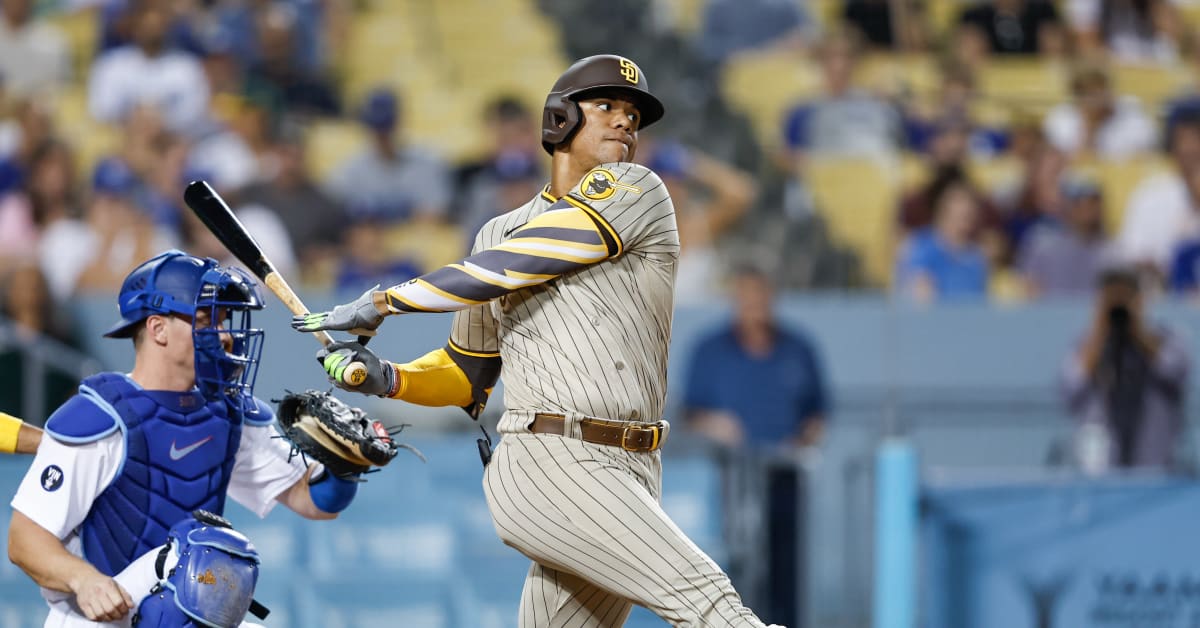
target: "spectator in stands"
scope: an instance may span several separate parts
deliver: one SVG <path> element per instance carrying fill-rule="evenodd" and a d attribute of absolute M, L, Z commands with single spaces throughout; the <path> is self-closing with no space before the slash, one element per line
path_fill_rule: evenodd
<path fill-rule="evenodd" d="M 785 327 L 775 318 L 771 278 L 762 270 L 746 266 L 733 272 L 733 319 L 697 343 L 688 371 L 684 402 L 689 426 L 717 443 L 736 448 L 772 449 L 781 446 L 812 446 L 818 444 L 823 434 L 828 405 L 822 364 L 812 342 L 803 332 Z"/>
<path fill-rule="evenodd" d="M 356 291 L 365 285 L 396 285 L 418 276 L 425 272 L 418 260 L 408 256 L 395 254 L 389 240 L 389 226 L 393 220 L 387 212 L 361 205 L 349 207 L 350 222 L 346 228 L 340 267 L 334 280 L 334 289 L 337 293 Z"/>
<path fill-rule="evenodd" d="M 705 8 L 702 27 L 698 42 L 702 54 L 709 60 L 719 65 L 723 63 L 731 56 L 743 51 L 768 47 L 798 47 L 803 44 L 806 32 L 812 27 L 812 21 L 806 9 L 806 5 L 788 0 L 708 0 Z"/>
<path fill-rule="evenodd" d="M 1185 21 L 1172 0 L 1071 0 L 1065 4 L 1067 18 L 1075 39 L 1077 50 L 1086 55 L 1108 52 L 1115 60 L 1124 62 L 1172 64 L 1178 62 L 1182 50 L 1189 44 L 1190 34 Z"/>
<path fill-rule="evenodd" d="M 681 248 L 677 270 L 675 296 L 677 305 L 697 305 L 710 303 L 719 292 L 720 284 L 726 273 L 717 249 L 717 240 L 736 225 L 749 209 L 756 196 L 755 182 L 749 174 L 702 152 L 672 141 L 643 141 L 638 151 L 648 168 L 660 176 L 670 192 L 675 208 Z"/>
<path fill-rule="evenodd" d="M 49 105 L 45 100 L 30 97 L 19 99 L 12 105 L 11 118 L 0 124 L 0 159 L 13 164 L 20 168 L 27 168 L 34 153 L 55 135 L 54 122 Z"/>
<path fill-rule="evenodd" d="M 1152 122 L 1134 97 L 1113 95 L 1109 74 L 1102 66 L 1094 64 L 1082 64 L 1073 71 L 1070 84 L 1074 102 L 1059 104 L 1047 114 L 1044 124 L 1045 134 L 1051 145 L 1071 157 L 1097 157 L 1103 159 L 1123 159 L 1151 149 L 1156 142 L 1156 132 Z"/>
<path fill-rule="evenodd" d="M 934 221 L 931 227 L 913 234 L 902 244 L 896 271 L 897 285 L 901 293 L 919 302 L 962 300 L 987 296 L 988 265 L 983 249 L 974 237 L 981 218 L 980 204 L 973 190 L 965 183 L 954 183 L 943 188 L 940 195 L 933 200 Z"/>
<path fill-rule="evenodd" d="M 0 73 L 5 83 L 6 90 L 12 95 L 34 95 L 40 92 L 52 91 L 66 84 L 70 78 L 70 53 L 65 36 L 57 27 L 44 20 L 32 20 L 33 0 L 4 0 L 0 5 Z"/>
<path fill-rule="evenodd" d="M 1114 269 L 1104 273 L 1100 279 L 1092 321 L 1078 348 L 1070 352 L 1063 364 L 1061 378 L 1065 400 L 1079 427 L 1078 452 L 1079 462 L 1089 471 L 1101 471 L 1107 468 L 1149 467 L 1166 469 L 1171 467 L 1184 423 L 1183 413 L 1190 363 L 1187 345 L 1170 329 L 1147 320 L 1137 272 L 1132 269 Z"/>
<path fill-rule="evenodd" d="M 306 281 L 319 279 L 312 275 L 335 264 L 349 218 L 343 207 L 328 197 L 309 177 L 306 167 L 306 155 L 304 139 L 298 127 L 288 125 L 273 147 L 275 172 L 268 180 L 254 184 L 244 189 L 239 196 L 241 204 L 257 205 L 268 209 L 277 215 L 286 229 L 302 273 L 309 276 Z"/>
<path fill-rule="evenodd" d="M 455 174 L 457 195 L 454 216 L 472 234 L 487 220 L 514 207 L 523 205 L 545 182 L 541 155 L 540 132 L 534 123 L 536 118 L 523 103 L 511 96 L 501 96 L 487 105 L 484 117 L 485 124 L 491 136 L 491 149 L 483 158 L 466 164 L 458 169 Z M 513 203 L 508 202 L 520 198 L 519 192 L 526 199 Z M 498 196 L 505 196 L 507 200 L 501 202 Z M 523 181 L 529 187 L 520 187 Z"/>
<path fill-rule="evenodd" d="M 951 119 L 943 121 L 936 129 L 930 142 L 926 171 L 926 181 L 919 187 L 900 201 L 898 223 L 904 235 L 930 227 L 934 220 L 936 199 L 940 198 L 944 190 L 951 186 L 962 186 L 970 189 L 981 210 L 980 219 L 973 233 L 975 237 L 983 235 L 983 231 L 997 231 L 1001 224 L 1001 217 L 998 210 L 990 201 L 985 193 L 973 184 L 967 174 L 967 147 L 969 140 L 968 129 L 963 121 Z"/>
<path fill-rule="evenodd" d="M 12 267 L 25 264 L 37 258 L 41 238 L 51 224 L 63 217 L 74 215 L 74 205 L 71 198 L 74 181 L 73 158 L 65 144 L 57 141 L 45 141 L 34 153 L 24 173 L 8 162 L 0 163 L 0 274 Z"/>
<path fill-rule="evenodd" d="M 988 41 L 992 52 L 997 54 L 1042 55 L 1061 55 L 1065 50 L 1065 37 L 1060 18 L 1054 3 L 1048 0 L 989 0 L 964 9 L 959 18 L 960 28 L 973 29 L 984 35 Z"/>
<path fill-rule="evenodd" d="M 896 109 L 854 86 L 852 81 L 858 58 L 858 42 L 852 31 L 830 31 L 817 46 L 816 53 L 821 66 L 825 92 L 814 100 L 798 104 L 787 116 L 784 133 L 785 144 L 789 152 L 789 166 L 797 172 L 802 171 L 805 157 L 809 155 L 836 156 L 881 156 L 893 154 L 902 146 L 904 132 L 902 118 Z"/>
<path fill-rule="evenodd" d="M 1116 254 L 1125 262 L 1162 277 L 1166 275 L 1174 252 L 1183 241 L 1200 235 L 1200 121 L 1200 108 L 1182 110 L 1168 120 L 1166 134 L 1168 151 L 1174 164 L 1174 170 L 1153 175 L 1140 183 L 1130 196 L 1124 215 L 1124 220 L 1116 241 Z"/>
<path fill-rule="evenodd" d="M 1065 193 L 1067 204 L 1058 220 L 1045 221 L 1035 226 L 1026 238 L 1017 258 L 1017 267 L 1025 282 L 1028 295 L 1046 297 L 1081 296 L 1092 290 L 1108 255 L 1108 244 L 1104 229 L 1103 199 L 1100 188 L 1090 180 L 1076 179 L 1067 183 Z"/>
<path fill-rule="evenodd" d="M 76 227 L 58 229 L 55 241 L 43 240 L 42 249 L 43 269 L 52 287 L 65 297 L 81 293 L 117 291 L 123 279 L 134 266 L 158 252 L 175 246 L 177 242 L 169 233 L 156 229 L 152 219 L 133 202 L 140 182 L 129 167 L 118 159 L 110 158 L 97 165 L 93 178 L 93 194 L 82 223 Z"/>
<path fill-rule="evenodd" d="M 95 61 L 89 81 L 89 111 L 95 119 L 106 122 L 121 122 L 137 105 L 148 104 L 160 109 L 166 127 L 176 132 L 186 133 L 205 120 L 209 99 L 209 87 L 201 65 L 193 56 L 167 48 L 167 37 L 171 16 L 164 3 L 144 1 L 133 11 L 133 43 L 106 52 Z"/>
<path fill-rule="evenodd" d="M 770 278 L 759 269 L 745 267 L 735 270 L 733 285 L 733 319 L 698 342 L 688 367 L 684 404 L 688 427 L 719 444 L 759 457 L 774 452 L 789 454 L 799 447 L 815 447 L 822 441 L 829 403 L 823 366 L 815 346 L 804 331 L 786 328 L 776 317 L 773 308 L 773 290 Z M 766 560 L 768 583 L 762 616 L 769 621 L 798 625 L 795 600 L 799 584 L 796 569 L 799 493 L 795 466 L 782 465 L 766 473 L 766 497 L 763 532 L 772 550 Z"/>
<path fill-rule="evenodd" d="M 311 68 L 298 63 L 296 49 L 315 47 L 315 42 L 301 40 L 296 9 L 290 4 L 270 3 L 257 16 L 258 59 L 249 69 L 246 90 L 267 105 L 275 116 L 287 112 L 320 115 L 337 115 L 341 108 L 338 96 L 330 83 Z"/>
<path fill-rule="evenodd" d="M 1056 220 L 1066 205 L 1063 182 L 1066 175 L 1068 163 L 1064 154 L 1047 145 L 1038 143 L 1031 147 L 1022 165 L 1023 171 L 1020 179 L 1014 187 L 998 190 L 996 196 L 1002 217 L 1002 225 L 1009 252 L 1014 253 L 1020 250 L 1030 229 L 1044 220 Z M 1010 255 L 1006 255 L 1004 262 L 1008 264 Z"/>
<path fill-rule="evenodd" d="M 917 51 L 926 49 L 929 38 L 927 27 L 928 21 L 924 3 L 920 0 L 848 0 L 843 4 L 842 17 L 845 23 L 855 28 L 871 48 L 905 51 Z"/>
<path fill-rule="evenodd" d="M 449 175 L 445 166 L 427 150 L 402 145 L 397 139 L 398 134 L 399 108 L 396 96 L 389 88 L 379 88 L 370 93 L 359 113 L 359 118 L 371 135 L 368 145 L 360 154 L 349 159 L 332 173 L 326 187 L 332 196 L 347 207 L 365 207 L 379 213 L 380 218 L 392 224 L 406 220 L 443 220 L 451 195 Z"/>
<path fill-rule="evenodd" d="M 73 327 L 67 316 L 70 309 L 54 302 L 48 290 L 46 281 L 35 262 L 27 261 L 0 280 L 0 320 L 6 319 L 12 323 L 12 330 L 16 339 L 30 343 L 47 337 L 73 348 L 78 347 Z M 19 345 L 5 343 L 0 349 L 0 398 L 7 409 L 15 411 L 24 409 L 25 380 L 38 372 L 30 368 Z M 31 423 L 42 423 L 55 408 L 77 391 L 78 382 L 73 375 L 68 375 L 50 366 L 43 375 L 45 397 L 43 407 L 36 409 L 36 415 L 24 417 Z"/>
<path fill-rule="evenodd" d="M 1002 153 L 1008 146 L 1007 133 L 1002 129 L 989 127 L 975 122 L 972 117 L 972 107 L 977 96 L 973 71 L 963 63 L 947 63 L 941 68 L 942 83 L 932 111 L 911 110 L 906 112 L 906 123 L 909 146 L 918 152 L 927 153 L 938 149 L 934 142 L 942 133 L 960 131 L 965 132 L 962 149 L 975 159 L 990 159 Z"/>
<path fill-rule="evenodd" d="M 27 193 L 35 214 L 42 222 L 42 234 L 38 244 L 37 259 L 52 299 L 58 303 L 70 297 L 73 291 L 76 270 L 73 264 L 63 263 L 62 257 L 69 257 L 77 253 L 63 248 L 77 245 L 87 238 L 88 227 L 80 218 L 80 206 L 75 184 L 75 157 L 70 146 L 60 141 L 50 141 L 43 144 L 32 160 L 27 186 Z"/>
<path fill-rule="evenodd" d="M 1168 277 L 1168 288 L 1175 294 L 1190 296 L 1194 297 L 1200 295 L 1200 239 L 1194 238 L 1182 243 L 1175 252 Z"/>

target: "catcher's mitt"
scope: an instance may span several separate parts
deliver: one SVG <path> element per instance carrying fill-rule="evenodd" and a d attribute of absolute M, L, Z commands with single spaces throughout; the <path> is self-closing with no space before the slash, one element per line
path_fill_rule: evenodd
<path fill-rule="evenodd" d="M 371 420 L 363 410 L 348 405 L 326 392 L 308 390 L 302 393 L 288 392 L 279 403 L 277 417 L 280 431 L 295 449 L 312 459 L 323 464 L 330 473 L 343 478 L 366 472 L 373 466 L 381 467 L 387 464 L 397 455 L 399 448 L 381 422 Z"/>

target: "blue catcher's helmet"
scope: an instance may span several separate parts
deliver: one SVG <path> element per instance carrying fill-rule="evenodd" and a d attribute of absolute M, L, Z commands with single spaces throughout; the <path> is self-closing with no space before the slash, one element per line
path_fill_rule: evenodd
<path fill-rule="evenodd" d="M 224 395 L 241 404 L 251 396 L 262 347 L 263 330 L 251 328 L 250 312 L 264 307 L 261 290 L 251 276 L 237 268 L 222 268 L 214 259 L 194 257 L 178 250 L 169 250 L 141 264 L 126 277 L 118 298 L 121 320 L 104 335 L 116 338 L 132 337 L 141 322 L 151 315 L 179 314 L 193 319 L 196 383 L 206 396 L 212 398 Z M 207 312 L 210 327 L 196 326 L 196 314 L 201 311 Z"/>

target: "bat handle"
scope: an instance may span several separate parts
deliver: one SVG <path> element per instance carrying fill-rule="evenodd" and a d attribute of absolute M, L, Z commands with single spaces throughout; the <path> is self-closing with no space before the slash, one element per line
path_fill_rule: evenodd
<path fill-rule="evenodd" d="M 364 363 L 357 361 L 348 365 L 342 373 L 342 384 L 352 387 L 358 387 L 366 380 L 367 374 L 367 370 Z M 323 346 L 327 346 L 335 341 L 328 332 L 321 330 L 312 333 Z M 363 337 L 359 336 L 359 343 L 366 345 L 362 341 Z"/>

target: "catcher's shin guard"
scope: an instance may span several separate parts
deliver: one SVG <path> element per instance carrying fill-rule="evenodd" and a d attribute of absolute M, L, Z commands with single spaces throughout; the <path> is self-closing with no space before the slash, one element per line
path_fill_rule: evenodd
<path fill-rule="evenodd" d="M 230 527 L 227 521 L 214 515 L 197 511 L 195 517 L 177 523 L 169 532 L 169 540 L 157 565 L 160 580 L 148 596 L 142 600 L 132 622 L 134 628 L 180 628 L 187 627 L 234 628 L 240 625 L 252 606 L 257 606 L 252 598 L 258 575 L 259 559 L 257 551 L 247 538 Z"/>

